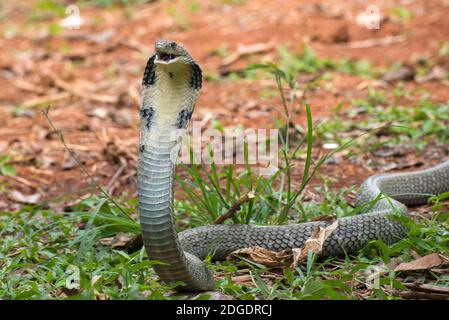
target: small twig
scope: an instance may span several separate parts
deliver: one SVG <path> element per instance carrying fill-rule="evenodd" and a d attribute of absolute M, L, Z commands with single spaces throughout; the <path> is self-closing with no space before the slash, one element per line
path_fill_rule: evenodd
<path fill-rule="evenodd" d="M 42 112 L 46 118 L 54 132 L 57 134 L 61 142 L 70 155 L 72 157 L 83 172 L 90 180 L 91 185 L 95 187 L 109 200 L 127 217 L 131 220 L 133 220 L 115 200 L 100 186 L 90 174 L 86 168 L 79 159 L 74 151 L 68 147 L 62 134 L 55 126 L 50 118 L 48 114 L 51 106 L 47 106 Z"/>
<path fill-rule="evenodd" d="M 23 79 L 17 78 L 18 79 L 13 79 L 12 84 L 18 88 L 22 90 L 33 92 L 39 94 L 44 94 L 45 92 L 45 88 L 34 84 L 30 82 L 28 82 Z"/>
<path fill-rule="evenodd" d="M 52 94 L 35 98 L 29 99 L 22 103 L 23 107 L 27 108 L 31 108 L 39 105 L 52 103 L 53 102 L 69 98 L 71 96 L 70 93 L 66 92 L 62 92 L 60 93 Z"/>
<path fill-rule="evenodd" d="M 274 47 L 273 41 L 269 43 L 259 43 L 248 45 L 240 45 L 237 49 L 237 50 L 227 57 L 223 59 L 222 63 L 221 64 L 221 68 L 226 67 L 234 63 L 240 59 L 242 57 L 247 55 L 265 52 L 273 49 Z"/>
<path fill-rule="evenodd" d="M 15 181 L 19 183 L 40 191 L 42 190 L 38 185 L 34 183 L 29 181 L 24 178 L 17 176 L 12 176 L 4 175 L 6 176 L 1 176 L 4 177 L 6 179 L 10 179 Z"/>
<path fill-rule="evenodd" d="M 126 167 L 125 163 L 124 165 L 123 163 L 113 176 L 109 182 L 106 187 L 106 190 L 112 194 L 112 189 L 113 185 L 124 170 Z"/>
<path fill-rule="evenodd" d="M 118 41 L 118 44 L 123 46 L 128 47 L 146 55 L 149 55 L 152 51 L 153 50 L 139 43 L 139 42 L 133 39 L 122 39 Z"/>
<path fill-rule="evenodd" d="M 118 97 L 116 96 L 103 95 L 99 94 L 84 92 L 78 89 L 74 88 L 73 84 L 68 83 L 58 77 L 52 72 L 48 72 L 48 76 L 52 79 L 55 85 L 73 95 L 90 100 L 106 103 L 116 104 L 118 101 Z"/>
<path fill-rule="evenodd" d="M 421 291 L 427 291 L 439 293 L 444 294 L 449 294 L 449 287 L 433 285 L 429 284 L 424 284 L 408 283 L 404 283 L 404 284 L 407 288 L 416 290 Z"/>
<path fill-rule="evenodd" d="M 445 275 L 449 275 L 449 269 L 436 268 L 434 269 L 430 269 L 430 271 L 438 274 Z"/>
<path fill-rule="evenodd" d="M 449 294 L 433 293 L 406 290 L 404 291 L 396 290 L 392 290 L 388 292 L 395 296 L 401 297 L 405 299 L 424 299 L 429 300 L 427 299 L 434 300 L 446 300 L 449 298 Z"/>
<path fill-rule="evenodd" d="M 249 201 L 255 197 L 255 195 L 254 191 L 251 191 L 246 194 L 240 197 L 230 209 L 224 214 L 218 217 L 213 223 L 214 224 L 220 224 L 224 222 L 227 219 L 233 216 L 241 207 L 241 205 Z"/>
<path fill-rule="evenodd" d="M 365 39 L 367 40 L 355 41 L 349 42 L 337 45 L 339 47 L 343 47 L 351 49 L 367 48 L 377 46 L 384 46 L 403 42 L 407 39 L 404 35 L 400 35 L 398 36 L 388 36 L 383 38 Z"/>

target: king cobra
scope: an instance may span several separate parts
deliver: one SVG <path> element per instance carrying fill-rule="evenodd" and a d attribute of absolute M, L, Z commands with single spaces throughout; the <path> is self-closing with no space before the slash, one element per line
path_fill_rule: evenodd
<path fill-rule="evenodd" d="M 210 253 L 215 260 L 223 260 L 230 253 L 238 249 L 257 246 L 275 251 L 301 248 L 317 227 L 325 227 L 333 222 L 321 221 L 273 226 L 238 225 L 211 225 L 190 229 L 177 234 L 174 219 L 174 172 L 183 136 L 192 115 L 199 91 L 202 85 L 202 73 L 200 67 L 183 47 L 172 41 L 158 40 L 155 44 L 155 54 L 151 56 L 146 66 L 143 77 L 140 114 L 141 118 L 140 133 L 140 149 L 138 169 L 138 196 L 142 239 L 149 258 L 161 262 L 153 267 L 163 283 L 174 283 L 178 291 L 195 291 L 210 290 L 214 288 L 213 276 L 202 261 Z M 370 241 L 380 239 L 389 245 L 406 236 L 407 230 L 399 220 L 392 218 L 392 214 L 398 212 L 407 216 L 407 205 L 425 204 L 430 196 L 449 190 L 449 160 L 432 168 L 414 172 L 377 175 L 369 177 L 362 185 L 356 197 L 356 207 L 366 204 L 360 214 L 338 219 L 338 226 L 325 241 L 320 256 L 325 257 L 354 253 L 367 245 Z"/>

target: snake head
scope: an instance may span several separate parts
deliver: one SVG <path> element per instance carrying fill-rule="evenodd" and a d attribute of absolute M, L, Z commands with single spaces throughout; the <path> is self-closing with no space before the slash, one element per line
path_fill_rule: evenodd
<path fill-rule="evenodd" d="M 154 62 L 157 64 L 167 65 L 172 64 L 179 62 L 188 62 L 192 60 L 186 49 L 180 45 L 173 41 L 167 40 L 157 40 L 155 44 L 155 49 L 156 57 Z"/>

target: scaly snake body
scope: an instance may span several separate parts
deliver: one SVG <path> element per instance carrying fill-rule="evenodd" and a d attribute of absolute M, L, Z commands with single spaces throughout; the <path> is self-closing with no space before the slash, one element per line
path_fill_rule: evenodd
<path fill-rule="evenodd" d="M 300 248 L 318 226 L 325 227 L 332 222 L 320 221 L 280 226 L 224 225 L 211 225 L 192 229 L 176 234 L 173 212 L 173 175 L 184 131 L 191 117 L 199 90 L 202 83 L 201 70 L 184 48 L 174 42 L 158 40 L 155 47 L 156 53 L 148 61 L 143 80 L 141 109 L 140 152 L 138 174 L 138 192 L 140 219 L 143 241 L 149 258 L 164 263 L 153 267 L 161 279 L 167 283 L 181 281 L 176 289 L 189 291 L 213 289 L 214 285 L 212 274 L 201 261 L 208 253 L 213 252 L 213 258 L 218 260 L 223 259 L 231 252 L 241 248 L 258 246 L 277 251 L 285 249 Z M 357 196 L 356 205 L 360 205 L 374 200 L 381 192 L 387 196 L 378 201 L 363 214 L 339 219 L 338 226 L 325 242 L 321 256 L 328 256 L 356 252 L 372 240 L 381 239 L 387 243 L 393 243 L 406 235 L 406 230 L 401 223 L 391 218 L 394 207 L 403 214 L 407 214 L 406 205 L 414 205 L 426 203 L 429 194 L 436 194 L 449 190 L 449 160 L 435 167 L 416 172 L 379 175 L 368 178 L 363 184 Z"/>

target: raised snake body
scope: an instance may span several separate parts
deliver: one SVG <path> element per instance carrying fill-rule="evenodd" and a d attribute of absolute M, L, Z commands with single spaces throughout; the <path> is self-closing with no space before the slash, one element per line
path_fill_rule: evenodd
<path fill-rule="evenodd" d="M 191 117 L 202 82 L 201 70 L 185 49 L 173 41 L 159 40 L 155 46 L 156 53 L 149 59 L 143 77 L 142 92 L 139 166 L 138 171 L 138 192 L 140 219 L 143 241 L 149 258 L 163 263 L 154 267 L 156 272 L 165 283 L 179 282 L 177 289 L 189 291 L 214 289 L 213 276 L 201 260 L 211 251 L 214 259 L 221 260 L 233 251 L 241 248 L 258 246 L 277 251 L 285 249 L 300 248 L 318 226 L 328 226 L 331 222 L 321 221 L 279 226 L 227 225 L 210 225 L 192 229 L 176 234 L 173 212 L 173 175 L 184 131 Z M 429 194 L 436 194 L 449 190 L 449 160 L 435 167 L 416 172 L 379 175 L 368 178 L 361 187 L 356 199 L 356 206 L 375 200 L 381 192 L 388 197 L 381 198 L 363 214 L 339 219 L 338 226 L 325 241 L 321 257 L 356 252 L 372 240 L 381 239 L 387 243 L 393 243 L 406 235 L 406 230 L 401 223 L 391 217 L 394 207 L 403 214 L 407 214 L 406 205 L 414 205 L 426 203 Z"/>

